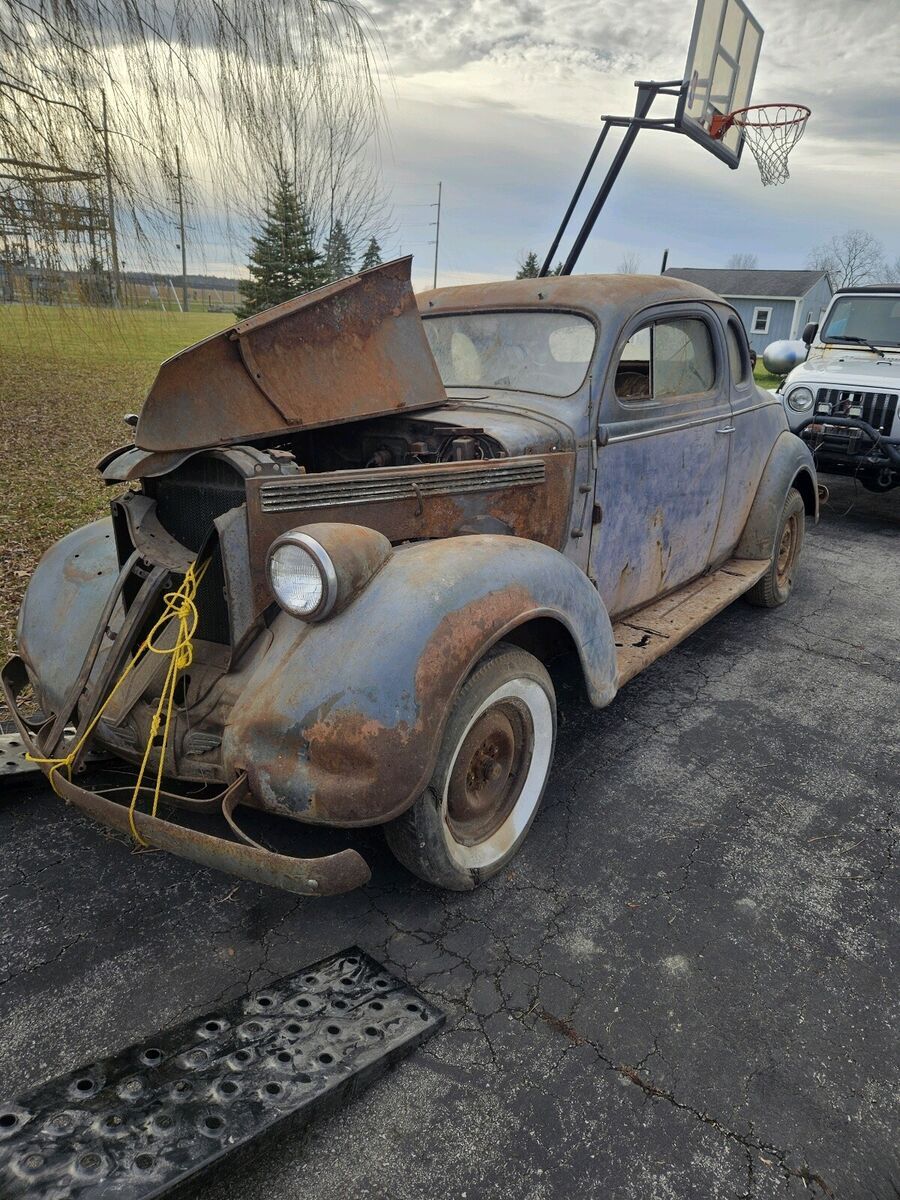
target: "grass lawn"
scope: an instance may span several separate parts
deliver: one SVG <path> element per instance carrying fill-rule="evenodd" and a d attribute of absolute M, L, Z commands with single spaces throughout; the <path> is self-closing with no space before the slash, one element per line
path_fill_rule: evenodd
<path fill-rule="evenodd" d="M 762 387 L 768 389 L 774 389 L 778 387 L 782 380 L 782 376 L 773 375 L 767 372 L 760 356 L 757 363 L 757 366 L 754 372 L 754 378 L 757 384 Z"/>
<path fill-rule="evenodd" d="M 42 551 L 68 531 L 108 512 L 109 494 L 95 469 L 96 460 L 108 450 L 129 441 L 129 431 L 122 422 L 124 414 L 138 410 L 161 361 L 182 348 L 234 322 L 233 314 L 114 311 L 81 308 L 63 309 L 0 305 L 0 421 L 6 448 L 0 482 L 0 662 L 12 651 L 18 606 L 28 578 Z"/>
<path fill-rule="evenodd" d="M 102 453 L 130 440 L 122 416 L 138 410 L 161 361 L 187 345 L 234 322 L 231 314 L 190 313 L 186 315 L 155 311 L 31 308 L 0 305 L 0 419 L 7 448 L 0 492 L 0 662 L 12 651 L 17 610 L 28 578 L 42 551 L 70 530 L 108 512 L 108 495 L 94 467 Z M 755 380 L 763 387 L 776 387 L 779 379 L 766 373 L 760 361 Z"/>

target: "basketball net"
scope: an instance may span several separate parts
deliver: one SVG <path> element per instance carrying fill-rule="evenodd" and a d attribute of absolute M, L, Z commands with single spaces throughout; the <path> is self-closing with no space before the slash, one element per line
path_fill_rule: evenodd
<path fill-rule="evenodd" d="M 790 153 L 804 133 L 811 110 L 802 104 L 769 104 L 752 106 L 732 113 L 722 122 L 721 129 L 722 134 L 731 125 L 737 126 L 742 132 L 759 168 L 762 183 L 766 186 L 783 184 L 789 177 L 788 161 Z"/>

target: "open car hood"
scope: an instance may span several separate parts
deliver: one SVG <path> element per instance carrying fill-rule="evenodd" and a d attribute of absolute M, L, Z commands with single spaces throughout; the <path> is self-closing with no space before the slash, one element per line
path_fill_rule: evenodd
<path fill-rule="evenodd" d="M 160 452 L 188 450 L 241 442 L 290 430 L 309 428 L 440 405 L 447 398 L 425 335 L 410 282 L 411 257 L 405 257 L 333 283 L 258 314 L 188 348 L 163 363 L 141 411 L 134 442 L 139 449 Z"/>

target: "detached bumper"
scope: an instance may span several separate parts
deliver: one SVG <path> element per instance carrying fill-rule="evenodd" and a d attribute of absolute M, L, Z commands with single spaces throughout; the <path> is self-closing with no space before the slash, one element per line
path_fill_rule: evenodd
<path fill-rule="evenodd" d="M 328 895 L 346 892 L 366 883 L 372 875 L 365 861 L 356 851 L 348 849 L 333 855 L 307 859 L 278 854 L 259 845 L 241 831 L 232 814 L 247 792 L 245 775 L 239 775 L 220 795 L 201 800 L 164 793 L 165 802 L 194 811 L 220 813 L 240 841 L 203 833 L 139 811 L 134 813 L 135 826 L 146 843 L 201 864 L 258 884 L 307 895 Z M 56 793 L 99 823 L 124 833 L 130 833 L 128 808 L 101 792 L 92 792 L 68 780 L 64 772 L 56 770 L 51 781 Z M 48 756 L 41 739 L 51 730 L 52 719 L 35 728 L 18 710 L 18 698 L 29 681 L 23 660 L 13 655 L 0 672 L 0 686 L 27 750 L 36 758 Z M 131 789 L 112 789 L 130 797 Z M 49 780 L 52 769 L 41 766 Z"/>

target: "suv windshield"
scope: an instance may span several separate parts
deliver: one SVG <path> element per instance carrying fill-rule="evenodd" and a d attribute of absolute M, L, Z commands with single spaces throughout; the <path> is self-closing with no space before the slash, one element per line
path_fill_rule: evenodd
<path fill-rule="evenodd" d="M 838 298 L 834 301 L 824 328 L 820 334 L 820 340 L 824 342 L 869 343 L 876 347 L 887 346 L 900 346 L 900 293 L 893 295 L 850 295 Z"/>
<path fill-rule="evenodd" d="M 508 389 L 560 397 L 576 392 L 585 379 L 596 341 L 596 328 L 590 320 L 572 313 L 517 311 L 513 312 L 485 312 L 429 316 L 424 321 L 424 328 L 445 387 L 480 387 Z"/>

